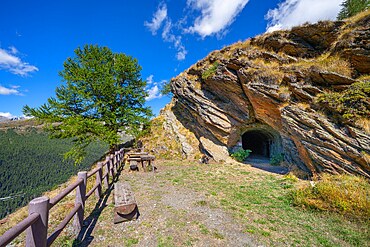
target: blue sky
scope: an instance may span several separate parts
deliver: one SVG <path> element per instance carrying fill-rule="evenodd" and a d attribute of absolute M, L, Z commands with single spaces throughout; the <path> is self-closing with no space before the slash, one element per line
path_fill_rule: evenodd
<path fill-rule="evenodd" d="M 129 1 L 109 0 L 105 1 L 89 0 L 66 0 L 62 1 L 38 0 L 1 0 L 0 31 L 0 116 L 22 116 L 22 107 L 27 104 L 32 107 L 37 107 L 46 102 L 47 98 L 54 96 L 55 88 L 61 85 L 61 80 L 57 73 L 63 69 L 63 62 L 69 57 L 74 56 L 75 49 L 86 44 L 96 44 L 109 47 L 115 52 L 123 53 L 137 58 L 142 68 L 142 78 L 147 80 L 150 96 L 147 100 L 147 105 L 151 106 L 156 115 L 170 100 L 169 96 L 161 96 L 159 91 L 163 84 L 204 57 L 210 52 L 241 40 L 245 40 L 258 34 L 279 29 L 286 29 L 305 22 L 315 22 L 319 20 L 334 19 L 340 9 L 341 0 L 191 0 L 176 1 L 172 0 L 143 0 Z"/>

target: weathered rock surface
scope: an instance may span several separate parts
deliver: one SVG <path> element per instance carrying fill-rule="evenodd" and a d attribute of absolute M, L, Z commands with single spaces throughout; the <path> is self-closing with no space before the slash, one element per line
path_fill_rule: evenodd
<path fill-rule="evenodd" d="M 227 160 L 228 151 L 238 145 L 250 149 L 257 154 L 271 157 L 283 153 L 286 162 L 312 175 L 316 175 L 321 172 L 359 174 L 370 178 L 370 137 L 366 130 L 354 124 L 334 121 L 331 116 L 321 112 L 315 103 L 315 98 L 318 94 L 328 91 L 340 91 L 357 81 L 359 76 L 368 74 L 370 69 L 369 50 L 369 13 L 348 23 L 344 22 L 324 22 L 294 28 L 290 31 L 280 31 L 264 35 L 215 51 L 171 81 L 171 85 L 174 96 L 172 102 L 174 115 L 166 118 L 170 119 L 175 116 L 182 125 L 193 133 L 199 142 L 199 146 L 193 148 L 198 149 L 217 160 Z M 179 140 L 187 146 L 186 141 L 179 134 Z"/>
<path fill-rule="evenodd" d="M 351 64 L 358 73 L 365 74 L 370 74 L 370 65 L 369 67 L 370 59 L 370 43 L 368 38 L 363 37 L 370 37 L 370 15 L 366 15 L 355 22 L 348 23 L 346 27 L 344 32 L 341 33 L 341 38 L 337 42 L 333 43 L 335 46 L 332 50 L 332 54 L 337 54 L 342 57 L 350 61 Z"/>

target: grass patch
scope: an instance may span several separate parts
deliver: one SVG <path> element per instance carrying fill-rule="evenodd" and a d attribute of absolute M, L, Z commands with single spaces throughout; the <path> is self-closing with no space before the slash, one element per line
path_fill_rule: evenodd
<path fill-rule="evenodd" d="M 209 234 L 210 232 L 210 230 L 203 224 L 199 224 L 199 229 L 200 233 L 204 234 L 205 235 Z"/>
<path fill-rule="evenodd" d="M 292 191 L 293 200 L 295 205 L 307 208 L 316 209 L 326 211 L 333 211 L 345 215 L 361 218 L 365 220 L 370 218 L 370 183 L 361 177 L 346 175 L 324 175 L 321 180 L 312 186 L 313 185 L 307 185 L 301 188 Z"/>
<path fill-rule="evenodd" d="M 130 247 L 134 245 L 139 243 L 139 239 L 137 238 L 125 238 L 125 246 Z"/>
<path fill-rule="evenodd" d="M 202 78 L 203 80 L 207 80 L 208 79 L 214 75 L 215 75 L 217 69 L 219 65 L 219 63 L 218 62 L 214 62 L 213 64 L 202 73 Z"/>
<path fill-rule="evenodd" d="M 173 237 L 171 236 L 164 237 L 162 236 L 158 238 L 158 245 L 156 246 L 161 247 L 171 247 L 175 246 L 173 242 Z"/>
<path fill-rule="evenodd" d="M 199 201 L 198 201 L 194 204 L 197 206 L 206 206 L 207 204 L 207 202 L 203 200 Z"/>
<path fill-rule="evenodd" d="M 219 239 L 224 239 L 224 236 L 216 230 L 216 231 L 213 232 L 212 235 L 214 238 Z"/>
<path fill-rule="evenodd" d="M 261 172 L 257 172 L 240 163 L 228 164 L 214 164 L 206 167 L 195 164 L 170 162 L 164 166 L 173 168 L 156 176 L 157 180 L 167 180 L 171 181 L 175 179 L 186 182 L 174 185 L 180 187 L 184 186 L 195 191 L 204 192 L 209 199 L 198 201 L 194 204 L 207 207 L 211 204 L 223 210 L 234 217 L 237 222 L 241 222 L 246 233 L 253 235 L 258 241 L 268 246 L 278 246 L 282 244 L 290 246 L 302 245 L 309 246 L 365 246 L 370 240 L 370 221 L 348 218 L 336 212 L 316 210 L 304 209 L 300 206 L 296 207 L 292 195 L 297 188 L 309 182 L 300 180 L 292 174 L 283 176 Z M 198 226 L 200 235 L 215 237 L 210 229 L 203 223 L 199 221 Z M 213 203 L 204 204 L 211 201 Z M 323 232 L 327 233 L 324 237 Z"/>
<path fill-rule="evenodd" d="M 303 59 L 295 63 L 290 64 L 284 66 L 293 67 L 297 67 L 310 69 L 311 68 L 316 68 L 320 70 L 332 72 L 340 74 L 346 76 L 351 77 L 352 73 L 352 70 L 349 62 L 339 57 L 335 56 L 331 56 L 327 53 L 325 54 L 324 54 L 319 57 L 312 59 Z"/>
<path fill-rule="evenodd" d="M 324 110 L 326 114 L 331 116 L 341 122 L 349 122 L 358 123 L 365 130 L 369 131 L 369 123 L 370 109 L 368 100 L 370 97 L 370 81 L 360 81 L 355 83 L 354 83 L 347 89 L 340 92 L 336 92 L 332 91 L 323 93 L 318 95 L 315 99 L 315 103 Z"/>

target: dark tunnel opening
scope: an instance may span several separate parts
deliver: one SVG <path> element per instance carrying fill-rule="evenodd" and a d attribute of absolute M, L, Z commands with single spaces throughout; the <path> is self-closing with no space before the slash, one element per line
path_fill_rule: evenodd
<path fill-rule="evenodd" d="M 256 156 L 263 156 L 269 158 L 270 156 L 270 152 L 271 148 L 270 146 L 272 142 L 272 138 L 267 134 L 263 133 L 263 131 L 257 130 L 252 130 L 247 132 L 242 135 L 242 147 L 245 151 L 246 150 L 248 149 L 252 151 L 251 155 Z"/>

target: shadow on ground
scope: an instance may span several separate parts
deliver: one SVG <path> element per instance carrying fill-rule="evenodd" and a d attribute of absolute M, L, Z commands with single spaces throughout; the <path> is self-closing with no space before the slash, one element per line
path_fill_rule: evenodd
<path fill-rule="evenodd" d="M 256 155 L 252 155 L 248 157 L 244 163 L 249 164 L 253 167 L 269 172 L 277 174 L 286 174 L 290 171 L 289 170 L 287 167 L 279 166 L 274 166 L 270 165 L 270 161 L 268 158 L 261 156 Z"/>
<path fill-rule="evenodd" d="M 91 235 L 95 227 L 102 212 L 107 206 L 107 201 L 112 192 L 114 188 L 114 183 L 118 181 L 120 175 L 124 167 L 125 166 L 121 166 L 120 170 L 118 170 L 116 175 L 113 180 L 109 185 L 96 204 L 93 210 L 88 217 L 84 220 L 83 225 L 83 226 L 77 237 L 73 242 L 73 246 L 79 246 L 83 247 L 85 246 L 89 246 L 90 244 L 94 239 L 95 238 Z"/>

